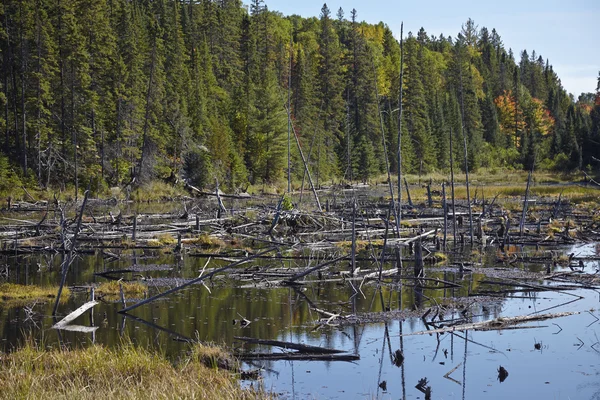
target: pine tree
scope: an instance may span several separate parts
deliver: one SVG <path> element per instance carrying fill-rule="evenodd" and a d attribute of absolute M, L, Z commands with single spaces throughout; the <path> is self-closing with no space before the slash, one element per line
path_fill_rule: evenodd
<path fill-rule="evenodd" d="M 342 95 L 343 91 L 341 83 L 341 59 L 342 55 L 339 45 L 339 40 L 332 21 L 330 12 L 326 4 L 321 9 L 320 21 L 319 46 L 319 80 L 318 84 L 320 96 L 319 100 L 322 104 L 323 134 L 316 146 L 323 152 L 318 154 L 319 161 L 323 160 L 325 165 L 331 165 L 330 161 L 334 156 L 336 149 L 339 160 L 345 160 L 345 150 L 347 146 L 346 136 L 341 128 L 345 120 L 344 115 L 344 101 Z M 339 164 L 344 165 L 345 161 Z"/>
<path fill-rule="evenodd" d="M 404 86 L 404 100 L 403 111 L 406 124 L 413 146 L 415 152 L 416 160 L 424 166 L 426 171 L 436 165 L 432 138 L 429 125 L 426 101 L 418 61 L 418 51 L 419 45 L 416 39 L 410 34 L 405 43 L 406 51 L 405 59 Z"/>

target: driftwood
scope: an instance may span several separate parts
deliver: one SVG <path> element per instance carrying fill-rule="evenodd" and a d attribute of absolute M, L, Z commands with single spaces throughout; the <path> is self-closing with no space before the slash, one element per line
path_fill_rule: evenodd
<path fill-rule="evenodd" d="M 67 330 L 81 332 L 93 332 L 99 328 L 97 327 L 74 326 L 69 324 L 88 310 L 98 304 L 100 302 L 92 300 L 84 304 L 66 316 L 52 327 L 54 329 Z"/>
<path fill-rule="evenodd" d="M 521 316 L 513 317 L 502 317 L 491 320 L 487 320 L 481 322 L 464 324 L 429 330 L 415 332 L 401 335 L 402 336 L 408 336 L 448 332 L 472 330 L 500 330 L 508 328 L 515 325 L 527 322 L 539 321 L 557 318 L 573 315 L 580 314 L 580 312 L 562 312 L 562 313 Z"/>

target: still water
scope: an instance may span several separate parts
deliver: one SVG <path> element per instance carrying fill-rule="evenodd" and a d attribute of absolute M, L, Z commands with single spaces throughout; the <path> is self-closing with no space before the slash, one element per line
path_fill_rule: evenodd
<path fill-rule="evenodd" d="M 236 347 L 242 345 L 233 338 L 239 336 L 280 340 L 339 349 L 361 356 L 356 362 L 287 361 L 255 361 L 245 367 L 263 369 L 261 381 L 244 383 L 261 386 L 289 399 L 374 399 L 425 399 L 425 394 L 414 386 L 425 377 L 433 399 L 600 399 L 600 341 L 597 334 L 600 300 L 598 291 L 585 289 L 562 291 L 504 293 L 492 301 L 480 304 L 475 297 L 465 303 L 469 320 L 475 322 L 498 317 L 576 311 L 577 315 L 526 324 L 530 329 L 415 335 L 408 334 L 427 329 L 419 317 L 393 319 L 388 322 L 351 325 L 319 324 L 315 307 L 344 315 L 390 310 L 425 310 L 435 304 L 444 304 L 453 296 L 464 297 L 479 290 L 502 289 L 482 282 L 486 278 L 481 274 L 460 274 L 437 267 L 426 267 L 426 276 L 460 284 L 456 289 L 425 289 L 421 295 L 409 281 L 379 288 L 375 283 L 364 284 L 358 292 L 345 282 L 312 282 L 298 289 L 283 287 L 252 288 L 248 283 L 226 278 L 216 278 L 206 286 L 196 285 L 131 311 L 133 318 L 117 314 L 122 305 L 112 299 L 102 299 L 100 304 L 76 320 L 74 324 L 99 327 L 93 334 L 52 330 L 51 304 L 35 304 L 32 314 L 22 307 L 8 307 L 0 302 L 1 350 L 8 351 L 28 339 L 34 338 L 50 348 L 58 345 L 85 346 L 94 342 L 114 347 L 127 337 L 136 344 L 158 349 L 175 361 L 189 346 L 181 339 L 188 338 Z M 76 288 L 106 281 L 93 273 L 125 268 L 134 264 L 144 270 L 137 276 L 125 274 L 124 279 L 143 278 L 149 286 L 149 295 L 159 293 L 199 274 L 208 259 L 186 256 L 182 260 L 170 254 L 143 252 L 124 251 L 120 260 L 110 263 L 100 254 L 80 256 L 73 264 L 68 284 Z M 0 265 L 8 266 L 9 274 L 1 279 L 24 284 L 57 284 L 61 256 L 20 255 L 2 257 Z M 59 314 L 65 315 L 88 300 L 89 292 L 81 289 L 59 308 Z M 257 260 L 256 266 L 304 268 L 303 261 Z M 598 246 L 581 246 L 562 250 L 588 256 L 598 256 Z M 393 363 L 396 350 L 402 350 L 404 361 L 399 367 Z M 500 365 L 508 371 L 508 377 L 501 383 L 497 377 Z M 211 260 L 210 268 L 226 265 L 226 260 Z M 596 260 L 585 263 L 588 272 L 598 268 Z M 540 265 L 524 265 L 523 269 L 540 270 Z M 242 318 L 252 322 L 246 327 L 238 323 Z M 458 317 L 457 313 L 448 313 L 444 319 Z M 373 268 L 372 264 L 364 263 L 363 269 Z"/>

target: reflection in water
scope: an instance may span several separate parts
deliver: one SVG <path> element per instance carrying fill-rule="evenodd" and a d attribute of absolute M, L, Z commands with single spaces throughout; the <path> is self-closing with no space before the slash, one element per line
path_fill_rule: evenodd
<path fill-rule="evenodd" d="M 174 359 L 188 348 L 187 341 L 194 339 L 232 345 L 234 335 L 283 340 L 325 347 L 338 348 L 362 357 L 358 362 L 261 361 L 251 363 L 264 369 L 264 386 L 293 398 L 414 398 L 422 394 L 414 386 L 425 377 L 436 397 L 474 399 L 515 397 L 546 398 L 591 398 L 599 389 L 594 383 L 598 374 L 598 352 L 591 346 L 597 342 L 594 319 L 588 314 L 555 321 L 563 330 L 556 336 L 541 324 L 534 325 L 535 329 L 404 336 L 427 328 L 420 319 L 411 318 L 375 324 L 341 325 L 315 323 L 319 318 L 316 308 L 345 315 L 390 310 L 424 310 L 437 304 L 443 308 L 449 298 L 498 289 L 493 283 L 485 283 L 482 275 L 425 267 L 426 277 L 456 283 L 459 287 L 444 286 L 439 290 L 430 285 L 401 281 L 379 286 L 375 283 L 316 281 L 298 287 L 240 288 L 229 280 L 217 277 L 206 284 L 210 290 L 200 285 L 194 285 L 123 315 L 117 313 L 122 305 L 105 300 L 75 322 L 80 325 L 99 326 L 94 334 L 52 330 L 51 304 L 36 304 L 29 315 L 23 307 L 8 308 L 0 303 L 1 348 L 7 352 L 26 338 L 34 338 L 49 346 L 84 346 L 95 342 L 110 346 L 118 345 L 125 337 L 137 344 L 159 349 Z M 142 272 L 149 287 L 149 296 L 165 291 L 187 278 L 197 277 L 207 259 L 189 257 L 183 258 L 137 251 L 110 262 L 101 255 L 81 255 L 74 262 L 68 284 L 75 288 L 106 280 L 93 273 L 132 267 L 171 266 Z M 503 315 L 512 316 L 534 313 L 597 309 L 597 293 L 580 290 L 566 293 L 549 292 L 505 294 L 495 302 L 484 307 L 474 300 L 464 311 L 474 321 Z M 11 266 L 9 281 L 41 285 L 55 284 L 59 279 L 60 257 L 32 256 L 4 256 L 0 263 Z M 87 290 L 81 290 L 58 310 L 63 316 L 88 300 Z M 499 364 L 511 372 L 510 377 L 501 387 L 496 379 Z M 462 378 L 445 379 L 445 374 L 457 365 L 461 362 Z M 440 319 L 451 320 L 462 316 L 439 309 Z M 307 268 L 303 261 L 287 260 L 284 267 Z M 543 340 L 545 352 L 533 352 L 533 344 Z M 575 336 L 586 344 L 578 351 L 572 346 Z M 242 317 L 252 322 L 245 326 L 231 322 Z M 230 262 L 212 260 L 210 267 L 217 268 Z M 256 261 L 253 266 L 273 265 L 273 260 Z M 358 266 L 363 270 L 375 268 L 368 261 Z M 162 278 L 171 286 L 158 286 Z M 124 279 L 133 279 L 133 274 L 124 274 Z M 398 364 L 397 350 L 404 360 Z M 460 393 L 455 380 L 460 380 Z"/>

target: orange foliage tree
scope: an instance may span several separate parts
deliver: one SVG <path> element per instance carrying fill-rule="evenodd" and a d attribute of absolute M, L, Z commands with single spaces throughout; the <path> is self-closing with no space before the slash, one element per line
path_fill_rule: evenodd
<path fill-rule="evenodd" d="M 543 136 L 547 135 L 551 132 L 553 128 L 555 123 L 554 119 L 550 113 L 544 106 L 543 102 L 537 98 L 533 98 L 529 104 L 527 108 L 527 120 L 528 124 L 527 128 L 532 131 L 538 132 Z"/>
<path fill-rule="evenodd" d="M 519 147 L 519 137 L 518 132 L 523 130 L 525 127 L 525 122 L 521 105 L 517 103 L 514 96 L 510 90 L 505 90 L 503 94 L 494 99 L 494 102 L 497 108 L 498 114 L 498 120 L 501 132 L 511 137 L 515 146 Z"/>

